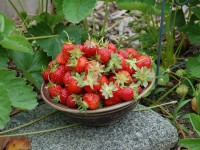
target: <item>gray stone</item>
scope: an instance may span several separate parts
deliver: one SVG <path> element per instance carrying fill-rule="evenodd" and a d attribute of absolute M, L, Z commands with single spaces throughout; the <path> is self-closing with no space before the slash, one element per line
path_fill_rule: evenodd
<path fill-rule="evenodd" d="M 149 111 L 130 112 L 119 121 L 115 123 L 108 126 L 100 127 L 95 127 L 80 125 L 78 126 L 51 132 L 27 136 L 31 139 L 32 145 L 32 150 L 94 150 L 168 150 L 174 146 L 178 142 L 178 137 L 177 130 L 167 120 L 163 118 L 158 114 L 151 110 L 147 110 Z M 58 112 L 42 120 L 27 127 L 21 129 L 13 133 L 20 133 L 43 130 L 71 124 L 75 123 L 69 119 L 63 112 Z M 16 115 L 12 117 L 8 127 L 9 128 L 22 124 L 54 110 L 45 104 L 42 104 L 35 109 L 31 111 L 25 111 Z M 143 107 L 142 105 L 138 105 L 137 108 Z"/>

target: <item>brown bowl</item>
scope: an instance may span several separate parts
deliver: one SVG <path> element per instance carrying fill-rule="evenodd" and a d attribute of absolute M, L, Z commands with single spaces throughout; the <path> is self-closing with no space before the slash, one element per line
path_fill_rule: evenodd
<path fill-rule="evenodd" d="M 120 117 L 124 116 L 127 112 L 131 110 L 138 104 L 138 100 L 142 98 L 150 89 L 154 84 L 155 80 L 155 76 L 152 81 L 143 91 L 135 100 L 135 101 L 122 102 L 118 104 L 111 106 L 107 106 L 99 109 L 93 110 L 87 110 L 87 112 L 81 112 L 78 110 L 73 108 L 69 108 L 68 106 L 63 105 L 59 103 L 54 102 L 51 98 L 48 92 L 47 85 L 48 84 L 44 82 L 42 85 L 41 90 L 41 94 L 44 101 L 49 105 L 55 109 L 63 112 L 67 115 L 72 119 L 78 122 L 80 122 L 87 125 L 98 126 L 102 126 L 107 125 L 114 122 L 118 121 Z"/>

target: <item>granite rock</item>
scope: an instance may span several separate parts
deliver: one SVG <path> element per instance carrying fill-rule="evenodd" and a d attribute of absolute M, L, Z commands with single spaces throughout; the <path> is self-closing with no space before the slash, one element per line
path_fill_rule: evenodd
<path fill-rule="evenodd" d="M 178 140 L 178 136 L 177 131 L 167 120 L 162 117 L 157 113 L 151 110 L 135 112 L 130 112 L 119 121 L 115 123 L 108 126 L 100 127 L 93 127 L 89 126 L 81 125 L 52 132 L 45 133 L 33 135 L 28 136 L 32 143 L 32 150 L 98 150 L 169 150 L 176 144 Z M 56 112 L 56 113 L 38 122 L 14 132 L 12 133 L 20 133 L 43 130 L 57 127 L 62 126 L 73 124 L 74 122 L 69 119 L 64 113 L 60 112 Z M 25 111 L 18 114 L 12 117 L 10 122 L 7 128 L 11 128 L 25 123 L 49 112 L 54 110 L 45 104 L 42 104 L 35 109 L 31 111 Z M 135 108 L 140 108 L 145 106 L 139 105 Z"/>

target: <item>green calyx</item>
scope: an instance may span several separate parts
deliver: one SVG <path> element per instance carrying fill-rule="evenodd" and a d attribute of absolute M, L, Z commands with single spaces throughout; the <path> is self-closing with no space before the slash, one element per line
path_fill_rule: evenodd
<path fill-rule="evenodd" d="M 76 46 L 77 47 L 73 50 L 71 50 L 69 51 L 70 55 L 70 58 L 76 58 L 77 59 L 81 57 L 84 53 Z"/>
<path fill-rule="evenodd" d="M 129 60 L 131 59 L 127 59 L 126 61 L 129 65 L 131 69 L 132 67 L 135 71 L 137 68 L 136 63 L 137 61 L 134 57 L 133 59 Z"/>
<path fill-rule="evenodd" d="M 76 73 L 75 76 L 71 76 L 77 81 L 77 85 L 80 87 L 84 87 L 85 85 L 85 83 L 83 79 L 84 79 L 85 75 L 85 73 L 79 74 L 80 73 Z"/>
<path fill-rule="evenodd" d="M 117 54 L 111 53 L 111 57 L 108 63 L 108 66 L 105 70 L 105 72 L 109 72 L 111 70 L 113 72 L 115 72 L 115 69 L 120 69 L 123 67 L 121 65 L 122 63 L 120 59 Z"/>
<path fill-rule="evenodd" d="M 86 80 L 84 82 L 85 85 L 89 85 L 93 90 L 93 85 L 98 84 L 97 80 L 96 82 L 96 77 L 94 73 L 88 73 L 86 77 Z"/>
<path fill-rule="evenodd" d="M 137 84 L 142 86 L 147 87 L 148 86 L 148 82 L 152 80 L 154 75 L 151 71 L 152 70 L 145 68 L 147 67 L 142 67 L 141 69 L 137 69 L 134 75 L 132 76 L 134 77 L 138 80 Z"/>
<path fill-rule="evenodd" d="M 114 79 L 116 79 L 116 82 L 115 83 L 122 87 L 126 86 L 123 84 L 127 83 L 127 78 L 128 78 L 126 74 L 123 72 L 118 72 L 117 74 L 116 72 Z"/>
<path fill-rule="evenodd" d="M 140 85 L 133 83 L 132 82 L 129 86 L 134 92 L 134 99 L 136 99 L 137 98 L 139 94 L 138 87 Z"/>
<path fill-rule="evenodd" d="M 89 67 L 88 71 L 89 73 L 93 73 L 95 76 L 100 77 L 102 76 L 102 73 L 106 72 L 104 70 L 106 69 L 104 67 L 106 66 L 102 65 L 99 63 L 95 61 L 91 61 L 91 63 L 89 63 Z"/>
<path fill-rule="evenodd" d="M 114 84 L 112 83 L 114 82 L 110 82 L 109 84 L 104 83 L 102 86 L 100 92 L 101 90 L 102 94 L 105 98 L 106 99 L 110 98 L 108 97 L 113 97 L 113 92 L 118 90 Z"/>

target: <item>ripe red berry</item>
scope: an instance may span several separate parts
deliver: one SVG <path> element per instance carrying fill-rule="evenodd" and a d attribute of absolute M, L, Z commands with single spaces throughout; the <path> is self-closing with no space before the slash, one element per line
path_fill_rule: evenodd
<path fill-rule="evenodd" d="M 67 90 L 72 94 L 78 94 L 82 92 L 82 89 L 79 85 L 78 87 L 78 83 L 73 77 L 72 79 L 71 77 L 70 82 L 68 82 Z"/>
<path fill-rule="evenodd" d="M 69 95 L 67 99 L 67 103 L 66 103 L 68 107 L 73 108 L 77 108 L 77 105 L 75 101 L 76 101 L 73 97 L 72 95 Z"/>
<path fill-rule="evenodd" d="M 107 63 L 111 57 L 111 51 L 107 50 L 109 49 L 103 48 L 99 48 L 97 52 L 98 55 L 101 62 L 103 63 Z"/>
<path fill-rule="evenodd" d="M 119 50 L 118 53 L 119 54 L 121 55 L 126 59 L 130 58 L 129 57 L 129 53 L 127 51 L 123 50 Z"/>
<path fill-rule="evenodd" d="M 137 58 L 136 66 L 140 69 L 143 67 L 147 67 L 149 69 L 150 68 L 152 63 L 150 58 L 148 56 L 142 55 Z"/>
<path fill-rule="evenodd" d="M 48 88 L 49 94 L 52 98 L 58 97 L 57 96 L 59 95 L 62 88 L 60 85 L 56 84 L 52 85 L 50 85 L 49 90 Z"/>
<path fill-rule="evenodd" d="M 96 94 L 92 93 L 86 93 L 83 98 L 83 103 L 84 107 L 88 108 L 89 109 L 93 110 L 97 109 L 100 103 L 100 96 Z"/>
<path fill-rule="evenodd" d="M 65 65 L 66 61 L 67 61 L 64 56 L 62 52 L 58 54 L 56 58 L 57 63 L 61 65 Z"/>
<path fill-rule="evenodd" d="M 96 54 L 97 50 L 98 50 L 98 46 L 97 45 L 94 41 L 91 40 L 89 41 L 84 42 L 83 47 L 83 51 L 84 49 L 85 55 L 86 53 L 88 57 L 90 57 Z"/>
<path fill-rule="evenodd" d="M 52 71 L 51 72 L 49 77 L 51 82 L 54 83 L 61 83 L 62 85 L 63 81 L 63 77 L 65 73 L 65 69 L 64 65 L 60 65 L 62 66 L 59 66 Z"/>
<path fill-rule="evenodd" d="M 129 101 L 133 99 L 134 97 L 134 93 L 132 89 L 133 88 L 127 87 L 125 87 L 121 89 L 120 92 L 120 98 L 125 101 Z"/>
<path fill-rule="evenodd" d="M 66 59 L 67 61 L 69 59 L 70 55 L 69 51 L 74 49 L 75 47 L 75 45 L 71 43 L 67 43 L 63 45 L 62 48 L 63 55 Z"/>
<path fill-rule="evenodd" d="M 117 49 L 115 45 L 112 43 L 108 43 L 107 48 L 113 52 L 114 53 L 116 53 Z"/>
<path fill-rule="evenodd" d="M 67 99 L 70 94 L 66 88 L 62 88 L 60 92 L 60 101 L 63 105 L 67 105 Z"/>
<path fill-rule="evenodd" d="M 137 51 L 135 49 L 131 48 L 127 48 L 125 49 L 128 53 L 130 58 L 137 58 L 139 55 Z"/>
<path fill-rule="evenodd" d="M 43 70 L 42 74 L 43 80 L 47 82 L 49 79 L 50 71 L 47 67 L 47 69 Z"/>
<path fill-rule="evenodd" d="M 65 73 L 63 77 L 63 83 L 66 85 L 68 85 L 69 82 L 72 78 L 71 71 L 69 71 Z"/>
<path fill-rule="evenodd" d="M 79 73 L 84 72 L 88 62 L 88 59 L 85 57 L 83 56 L 79 58 L 76 65 L 75 64 L 74 71 Z"/>

